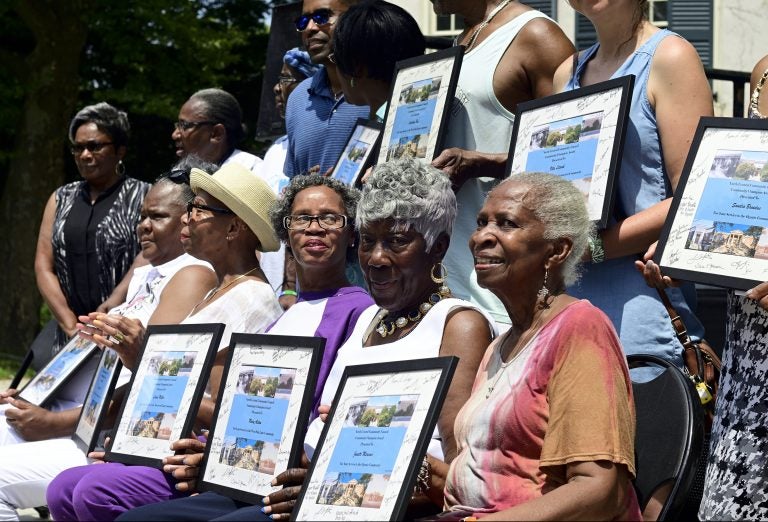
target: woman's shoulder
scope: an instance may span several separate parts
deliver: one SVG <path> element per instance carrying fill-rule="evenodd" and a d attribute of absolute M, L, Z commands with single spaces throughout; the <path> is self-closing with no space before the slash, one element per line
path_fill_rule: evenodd
<path fill-rule="evenodd" d="M 454 317 L 459 312 L 469 312 L 469 314 L 475 315 L 476 319 L 483 318 L 488 325 L 492 332 L 494 337 L 498 334 L 498 329 L 494 320 L 487 311 L 478 305 L 466 300 L 458 298 L 446 298 L 435 304 L 429 312 L 434 314 L 434 320 L 442 319 L 442 321 L 446 322 Z M 464 313 L 464 318 L 469 315 Z"/>
<path fill-rule="evenodd" d="M 681 35 L 668 30 L 659 30 L 658 40 L 653 57 L 652 65 L 655 69 L 662 68 L 673 69 L 681 65 L 690 64 L 701 66 L 701 61 L 698 53 L 693 45 Z"/>
<path fill-rule="evenodd" d="M 579 299 L 566 306 L 550 323 L 560 329 L 564 329 L 578 331 L 592 331 L 596 330 L 616 334 L 611 321 L 605 313 L 586 299 Z"/>

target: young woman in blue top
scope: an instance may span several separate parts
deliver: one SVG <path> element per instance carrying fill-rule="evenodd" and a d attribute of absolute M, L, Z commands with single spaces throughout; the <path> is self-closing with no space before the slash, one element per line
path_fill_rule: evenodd
<path fill-rule="evenodd" d="M 574 289 L 574 296 L 588 299 L 607 313 L 619 333 L 626 353 L 653 353 L 681 365 L 680 348 L 667 314 L 655 290 L 648 287 L 634 268 L 634 261 L 658 238 L 700 117 L 713 115 L 712 96 L 699 56 L 691 44 L 674 33 L 657 28 L 647 20 L 647 0 L 569 0 L 572 7 L 593 22 L 599 42 L 578 54 L 578 59 L 569 58 L 556 71 L 554 81 L 556 91 L 570 90 L 631 74 L 635 77 L 613 220 L 592 242 L 587 265 L 580 285 Z M 669 289 L 670 297 L 693 336 L 703 336 L 703 329 L 686 302 L 695 302 L 694 288 Z"/>

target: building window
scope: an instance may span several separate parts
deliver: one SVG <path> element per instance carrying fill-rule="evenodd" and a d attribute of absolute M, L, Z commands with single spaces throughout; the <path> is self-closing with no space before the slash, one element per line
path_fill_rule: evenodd
<path fill-rule="evenodd" d="M 460 33 L 464 28 L 463 18 L 452 15 L 435 15 L 433 19 L 434 23 L 433 28 L 433 34 L 438 35 L 451 35 Z"/>
<path fill-rule="evenodd" d="M 669 25 L 668 20 L 668 0 L 648 0 L 648 18 L 651 23 L 658 27 L 666 27 Z"/>

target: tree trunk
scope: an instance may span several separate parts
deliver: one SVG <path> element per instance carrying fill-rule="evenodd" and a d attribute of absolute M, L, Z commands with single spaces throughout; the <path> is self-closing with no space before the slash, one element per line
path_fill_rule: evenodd
<path fill-rule="evenodd" d="M 79 83 L 78 69 L 87 33 L 84 18 L 84 2 L 73 0 L 18 0 L 13 7 L 35 35 L 36 47 L 24 60 L 24 78 L 27 88 L 22 119 L 19 123 L 15 152 L 0 202 L 0 272 L 0 287 L 4 290 L 0 302 L 0 353 L 24 354 L 39 329 L 40 294 L 37 289 L 33 265 L 38 231 L 45 203 L 53 190 L 64 181 L 64 148 L 68 123 L 75 109 Z"/>

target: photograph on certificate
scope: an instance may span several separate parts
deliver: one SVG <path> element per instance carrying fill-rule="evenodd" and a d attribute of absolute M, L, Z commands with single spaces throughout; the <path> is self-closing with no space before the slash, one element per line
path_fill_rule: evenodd
<path fill-rule="evenodd" d="M 94 450 L 99 442 L 99 434 L 102 429 L 101 423 L 110 401 L 121 370 L 122 364 L 116 352 L 109 348 L 105 348 L 101 356 L 89 389 L 84 400 L 82 410 L 72 439 L 86 454 Z"/>
<path fill-rule="evenodd" d="M 220 324 L 186 324 L 169 326 L 148 326 L 143 350 L 129 385 L 129 389 L 118 418 L 119 422 L 112 432 L 112 442 L 104 460 L 110 461 L 159 467 L 164 457 L 172 455 L 170 443 L 190 435 L 193 422 L 203 394 L 224 327 Z"/>
<path fill-rule="evenodd" d="M 633 81 L 634 76 L 627 76 L 520 104 L 517 108 L 507 168 L 508 175 L 513 175 L 525 172 L 545 172 L 557 175 L 571 181 L 584 196 L 590 218 L 601 228 L 606 227 L 611 211 L 614 197 L 615 179 L 619 170 Z"/>
<path fill-rule="evenodd" d="M 315 386 L 325 342 L 324 338 L 254 334 L 236 334 L 224 371 L 224 379 L 217 399 L 215 422 L 209 431 L 205 454 L 200 473 L 199 490 L 204 491 L 215 491 L 246 502 L 257 503 L 264 496 L 281 489 L 270 485 L 275 476 L 289 468 L 299 465 L 301 456 L 301 445 L 312 408 Z"/>
<path fill-rule="evenodd" d="M 759 120 L 723 118 L 702 118 L 698 128 L 662 234 L 657 254 L 659 264 L 670 273 L 693 281 L 744 290 L 768 279 L 768 124 Z"/>
<path fill-rule="evenodd" d="M 34 405 L 43 406 L 55 397 L 56 392 L 98 351 L 98 347 L 91 341 L 76 335 L 40 370 L 18 394 L 18 397 Z"/>
<path fill-rule="evenodd" d="M 351 186 L 357 185 L 360 178 L 372 163 L 374 151 L 378 144 L 379 137 L 381 136 L 382 124 L 373 120 L 358 119 L 356 124 L 339 159 L 332 172 L 331 177 Z"/>
<path fill-rule="evenodd" d="M 456 358 L 439 358 L 353 366 L 346 368 L 318 445 L 312 457 L 312 463 L 294 514 L 296 520 L 401 520 L 412 493 L 416 476 L 434 431 L 441 406 L 456 363 Z"/>
<path fill-rule="evenodd" d="M 397 62 L 393 84 L 384 121 L 384 128 L 377 163 L 403 158 L 417 158 L 430 162 L 440 153 L 449 111 L 454 96 L 462 59 L 461 48 L 454 47 L 449 49 Z"/>

